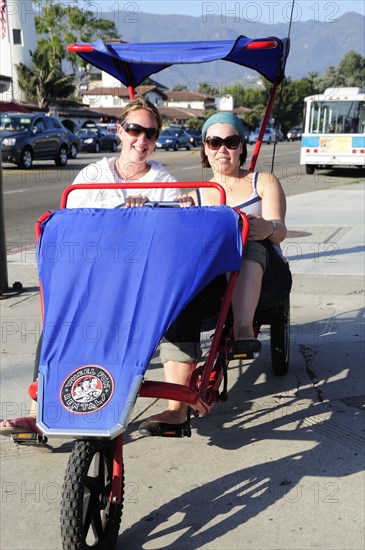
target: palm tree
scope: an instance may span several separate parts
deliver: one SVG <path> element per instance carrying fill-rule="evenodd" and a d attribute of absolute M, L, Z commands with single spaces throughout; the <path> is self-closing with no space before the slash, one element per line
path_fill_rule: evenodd
<path fill-rule="evenodd" d="M 17 65 L 18 77 L 18 83 L 20 88 L 30 100 L 36 100 L 40 109 L 47 109 L 51 101 L 61 98 L 69 97 L 74 92 L 73 75 L 64 75 L 61 71 L 59 63 L 52 64 L 48 51 L 37 48 L 34 52 L 30 52 L 33 68 L 28 67 L 22 63 Z"/>

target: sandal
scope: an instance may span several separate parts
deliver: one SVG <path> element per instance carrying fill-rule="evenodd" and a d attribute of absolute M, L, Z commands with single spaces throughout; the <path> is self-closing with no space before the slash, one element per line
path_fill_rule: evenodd
<path fill-rule="evenodd" d="M 189 417 L 186 421 L 180 424 L 173 424 L 161 422 L 151 421 L 147 420 L 141 423 L 138 430 L 141 435 L 146 436 L 174 437 L 191 437 L 191 431 Z"/>
<path fill-rule="evenodd" d="M 235 340 L 233 347 L 232 352 L 227 355 L 230 360 L 239 359 L 253 359 L 258 357 L 260 351 L 262 346 L 260 340 L 254 339 L 240 340 Z"/>
<path fill-rule="evenodd" d="M 9 437 L 13 434 L 26 433 L 30 433 L 39 434 L 41 433 L 38 429 L 36 425 L 36 420 L 32 418 L 24 417 L 20 417 L 22 418 L 17 418 L 6 421 L 1 418 L 0 422 L 10 422 L 15 424 L 13 425 L 5 426 L 0 428 L 0 435 Z M 19 426 L 15 425 L 20 421 L 27 424 L 25 426 Z"/>

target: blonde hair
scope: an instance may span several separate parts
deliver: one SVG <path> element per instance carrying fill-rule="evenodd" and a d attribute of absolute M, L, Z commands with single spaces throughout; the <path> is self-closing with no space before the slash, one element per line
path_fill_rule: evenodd
<path fill-rule="evenodd" d="M 143 97 L 138 97 L 130 102 L 126 107 L 122 110 L 120 123 L 123 124 L 125 120 L 129 115 L 135 111 L 140 110 L 145 110 L 151 113 L 156 120 L 159 130 L 161 130 L 162 124 L 162 118 L 160 113 L 156 106 L 148 100 Z"/>

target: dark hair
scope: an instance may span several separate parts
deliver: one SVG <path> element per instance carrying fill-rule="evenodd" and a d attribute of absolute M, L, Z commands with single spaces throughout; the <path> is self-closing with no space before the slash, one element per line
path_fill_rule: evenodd
<path fill-rule="evenodd" d="M 204 141 L 201 145 L 200 155 L 201 159 L 201 163 L 203 167 L 208 168 L 210 167 L 210 163 L 209 163 L 207 155 L 205 153 L 205 143 Z M 239 166 L 242 167 L 246 161 L 247 155 L 247 147 L 245 141 L 241 141 L 242 145 L 242 152 L 240 156 L 239 163 L 240 161 Z"/>
<path fill-rule="evenodd" d="M 131 101 L 122 111 L 121 115 L 120 124 L 122 124 L 129 115 L 133 112 L 139 110 L 145 110 L 151 113 L 156 120 L 159 130 L 161 130 L 162 124 L 162 118 L 160 113 L 156 106 L 148 100 L 143 97 L 138 97 Z"/>

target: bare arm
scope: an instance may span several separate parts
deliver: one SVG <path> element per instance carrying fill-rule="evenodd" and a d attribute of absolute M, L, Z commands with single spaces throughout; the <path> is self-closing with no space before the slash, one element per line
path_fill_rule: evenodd
<path fill-rule="evenodd" d="M 261 173 L 258 182 L 258 192 L 262 199 L 262 216 L 258 216 L 254 214 L 248 216 L 250 224 L 249 240 L 262 240 L 268 238 L 274 245 L 281 242 L 286 238 L 287 230 L 285 223 L 286 207 L 286 198 L 282 187 L 278 179 L 274 175 L 266 173 Z"/>

